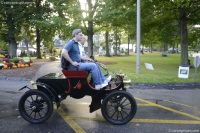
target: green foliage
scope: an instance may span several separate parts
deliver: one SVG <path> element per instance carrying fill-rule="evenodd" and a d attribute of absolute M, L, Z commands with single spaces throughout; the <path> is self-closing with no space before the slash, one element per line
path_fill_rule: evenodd
<path fill-rule="evenodd" d="M 54 5 L 54 10 L 52 11 L 58 15 L 53 15 L 50 17 L 50 21 L 51 21 L 53 25 L 49 28 L 55 28 L 55 30 L 57 31 L 53 32 L 60 36 L 60 38 L 64 39 L 69 38 L 73 37 L 72 36 L 71 34 L 73 29 L 79 27 L 80 29 L 81 25 L 81 21 L 82 19 L 80 7 L 77 3 L 78 3 L 77 1 L 57 0 L 48 0 Z"/>
<path fill-rule="evenodd" d="M 11 59 L 8 61 L 15 63 L 19 63 L 19 58 L 15 57 Z"/>
<path fill-rule="evenodd" d="M 50 54 L 53 54 L 54 45 L 53 44 L 49 46 L 48 51 Z"/>
<path fill-rule="evenodd" d="M 6 51 L 8 51 L 8 44 L 3 41 L 4 40 L 0 40 L 0 49 Z"/>
<path fill-rule="evenodd" d="M 1 9 L 0 12 L 0 40 L 2 40 L 7 43 L 9 43 L 9 49 L 11 56 L 15 57 L 16 55 L 17 45 L 17 41 L 21 40 L 20 39 L 21 28 L 23 23 L 26 22 L 27 22 L 27 18 L 29 18 L 29 8 L 32 6 L 33 0 L 30 0 L 28 5 L 27 3 L 26 3 L 22 0 L 18 0 L 17 2 L 13 0 L 11 0 L 7 2 L 5 1 L 1 1 L 0 8 Z M 14 3 L 16 4 L 12 4 L 12 2 Z"/>
<path fill-rule="evenodd" d="M 18 63 L 19 62 L 19 58 L 15 57 L 14 56 L 13 61 L 14 63 Z"/>
<path fill-rule="evenodd" d="M 199 27 L 197 27 L 191 26 L 189 29 L 188 34 L 189 32 L 188 37 L 190 43 L 189 47 L 190 45 L 190 49 L 197 49 L 195 48 L 199 49 L 200 47 L 200 38 L 199 40 L 200 32 Z"/>
<path fill-rule="evenodd" d="M 90 7 L 89 10 L 81 10 L 80 0 L 76 1 L 64 0 L 29 0 L 30 4 L 0 4 L 0 41 L 0 48 L 7 50 L 9 49 L 7 44 L 9 41 L 9 45 L 14 44 L 16 49 L 17 43 L 26 39 L 31 44 L 36 44 L 36 40 L 43 41 L 44 46 L 53 50 L 52 43 L 53 45 L 53 37 L 57 35 L 64 40 L 71 38 L 71 33 L 74 28 L 82 28 L 84 33 L 90 35 L 90 39 L 93 34 L 101 33 L 108 30 L 110 34 L 109 39 L 116 43 L 117 41 L 125 43 L 128 39 L 135 40 L 136 34 L 136 16 L 137 12 L 135 0 L 93 0 L 93 4 L 91 6 L 89 0 L 86 1 L 87 6 Z M 181 36 L 180 31 L 180 18 L 182 11 L 185 11 L 187 17 L 188 39 L 188 45 L 192 48 L 198 48 L 200 40 L 198 38 L 200 33 L 198 29 L 194 28 L 194 25 L 200 24 L 200 1 L 196 0 L 171 0 L 167 1 L 161 0 L 145 0 L 141 2 L 141 41 L 142 45 L 147 47 L 151 46 L 156 47 L 162 47 L 159 45 L 163 43 L 170 45 L 170 47 L 181 43 L 180 40 Z M 36 36 L 36 28 L 38 31 L 39 36 Z M 40 51 L 40 42 L 37 46 Z M 23 0 L 19 0 L 16 2 L 24 2 Z M 82 16 L 82 12 L 86 14 L 86 16 Z M 14 0 L 10 0 L 10 2 L 15 2 Z M 87 26 L 92 23 L 91 27 Z M 94 27 L 94 31 L 90 29 Z M 89 39 L 89 43 L 93 42 Z"/>

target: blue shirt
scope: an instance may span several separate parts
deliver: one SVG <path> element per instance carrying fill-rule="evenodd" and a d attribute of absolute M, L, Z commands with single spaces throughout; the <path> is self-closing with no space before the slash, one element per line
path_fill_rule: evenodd
<path fill-rule="evenodd" d="M 72 61 L 81 62 L 80 53 L 79 48 L 78 44 L 79 45 L 77 41 L 76 43 L 76 41 L 72 39 L 73 40 L 68 41 L 64 48 L 65 49 L 68 51 L 69 57 L 70 57 Z"/>

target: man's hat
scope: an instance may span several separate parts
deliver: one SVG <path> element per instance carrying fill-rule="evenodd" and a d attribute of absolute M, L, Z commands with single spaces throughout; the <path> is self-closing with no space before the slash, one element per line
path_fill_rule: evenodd
<path fill-rule="evenodd" d="M 72 33 L 73 38 L 74 36 L 74 35 L 82 32 L 82 30 L 80 29 L 74 29 Z"/>

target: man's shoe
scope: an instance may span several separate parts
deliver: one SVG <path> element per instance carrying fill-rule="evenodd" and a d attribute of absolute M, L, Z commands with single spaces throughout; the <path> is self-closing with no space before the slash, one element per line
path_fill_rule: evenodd
<path fill-rule="evenodd" d="M 109 75 L 106 80 L 108 83 L 111 79 L 112 77 L 113 76 Z"/>
<path fill-rule="evenodd" d="M 107 86 L 109 84 L 107 83 L 103 83 L 99 85 L 95 85 L 95 90 L 99 90 Z"/>
<path fill-rule="evenodd" d="M 101 88 L 101 84 L 99 85 L 95 85 L 95 90 L 100 90 Z"/>
<path fill-rule="evenodd" d="M 103 83 L 102 85 L 101 83 L 101 88 L 103 88 L 107 86 L 109 84 L 107 83 Z"/>

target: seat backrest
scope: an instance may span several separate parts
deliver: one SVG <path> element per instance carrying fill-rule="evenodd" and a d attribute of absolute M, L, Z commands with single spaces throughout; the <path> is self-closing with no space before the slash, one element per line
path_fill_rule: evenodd
<path fill-rule="evenodd" d="M 78 70 L 62 70 L 63 74 L 68 78 L 87 78 L 87 72 L 86 71 Z"/>

